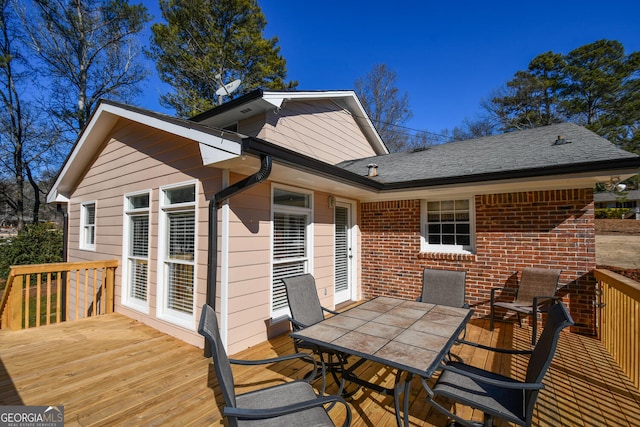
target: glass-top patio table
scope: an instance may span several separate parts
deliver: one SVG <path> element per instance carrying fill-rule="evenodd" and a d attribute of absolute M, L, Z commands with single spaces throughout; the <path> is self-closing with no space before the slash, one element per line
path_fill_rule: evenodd
<path fill-rule="evenodd" d="M 402 416 L 400 412 L 400 394 L 404 395 L 404 424 L 408 426 L 408 393 L 411 381 L 414 375 L 427 378 L 434 374 L 473 314 L 472 310 L 438 305 L 386 297 L 378 297 L 294 333 L 290 336 L 324 347 L 360 357 L 360 360 L 343 372 L 343 378 L 347 380 L 381 392 L 393 394 L 398 425 L 402 425 Z M 352 371 L 366 360 L 371 360 L 398 369 L 394 389 L 386 389 L 355 376 Z"/>

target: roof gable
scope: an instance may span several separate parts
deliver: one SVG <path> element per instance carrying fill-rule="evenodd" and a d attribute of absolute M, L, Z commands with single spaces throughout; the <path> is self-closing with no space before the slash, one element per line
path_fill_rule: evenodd
<path fill-rule="evenodd" d="M 139 123 L 152 128 L 193 140 L 199 143 L 202 157 L 205 164 L 216 162 L 239 156 L 241 152 L 241 138 L 235 134 L 184 120 L 122 104 L 103 100 L 99 104 L 85 128 L 79 137 L 61 169 L 52 187 L 47 196 L 47 203 L 68 202 L 69 193 L 74 187 L 118 121 L 122 119 Z"/>
<path fill-rule="evenodd" d="M 296 102 L 330 100 L 344 110 L 349 113 L 364 135 L 373 150 L 377 155 L 388 154 L 389 152 L 372 123 L 354 91 L 349 90 L 335 91 L 264 91 L 259 89 L 250 93 L 191 118 L 192 121 L 215 127 L 222 128 L 246 118 L 268 112 L 279 111 L 288 102 Z"/>

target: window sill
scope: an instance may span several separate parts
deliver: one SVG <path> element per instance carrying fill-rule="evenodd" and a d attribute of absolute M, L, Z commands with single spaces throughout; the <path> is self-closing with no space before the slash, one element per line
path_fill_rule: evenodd
<path fill-rule="evenodd" d="M 146 315 L 150 314 L 149 313 L 148 305 L 145 302 L 137 300 L 123 300 L 122 303 L 123 306 L 141 313 Z"/>
<path fill-rule="evenodd" d="M 173 314 L 175 313 L 171 310 L 167 313 L 158 313 L 157 318 L 164 321 L 177 326 L 191 331 L 195 331 L 195 323 L 194 317 L 186 314 L 179 313 Z"/>
<path fill-rule="evenodd" d="M 455 261 L 471 261 L 476 262 L 477 258 L 476 254 L 471 253 L 451 252 L 420 252 L 418 255 L 418 259 L 442 260 Z"/>

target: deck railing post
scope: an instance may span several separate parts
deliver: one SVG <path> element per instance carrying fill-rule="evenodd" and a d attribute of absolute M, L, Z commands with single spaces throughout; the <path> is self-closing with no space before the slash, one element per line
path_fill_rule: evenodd
<path fill-rule="evenodd" d="M 106 313 L 112 313 L 114 309 L 114 303 L 115 281 L 115 267 L 106 267 L 106 305 L 107 305 L 106 309 Z"/>
<path fill-rule="evenodd" d="M 65 297 L 64 302 L 65 308 L 63 312 L 63 315 L 65 319 L 65 321 L 70 319 L 70 288 L 71 284 L 70 277 L 71 276 L 70 272 L 67 272 L 65 280 L 63 287 L 65 288 L 64 297 Z"/>
<path fill-rule="evenodd" d="M 17 330 L 22 329 L 23 297 L 23 275 L 18 275 L 14 278 L 10 296 L 9 311 L 9 328 L 12 330 Z"/>
<path fill-rule="evenodd" d="M 66 321 L 67 317 L 66 312 L 67 314 L 67 271 L 61 271 L 60 275 L 58 280 L 62 283 L 61 289 L 61 293 L 58 297 L 61 303 L 60 311 L 61 315 L 61 321 Z"/>

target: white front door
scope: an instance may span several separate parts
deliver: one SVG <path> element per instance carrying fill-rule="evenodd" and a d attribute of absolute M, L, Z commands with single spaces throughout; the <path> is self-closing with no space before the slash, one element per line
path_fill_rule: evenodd
<path fill-rule="evenodd" d="M 352 204 L 338 201 L 334 209 L 335 239 L 334 264 L 335 266 L 335 290 L 334 303 L 337 304 L 352 299 L 353 287 L 353 276 L 354 268 L 353 266 L 355 251 L 354 245 L 356 240 L 353 237 Z"/>

